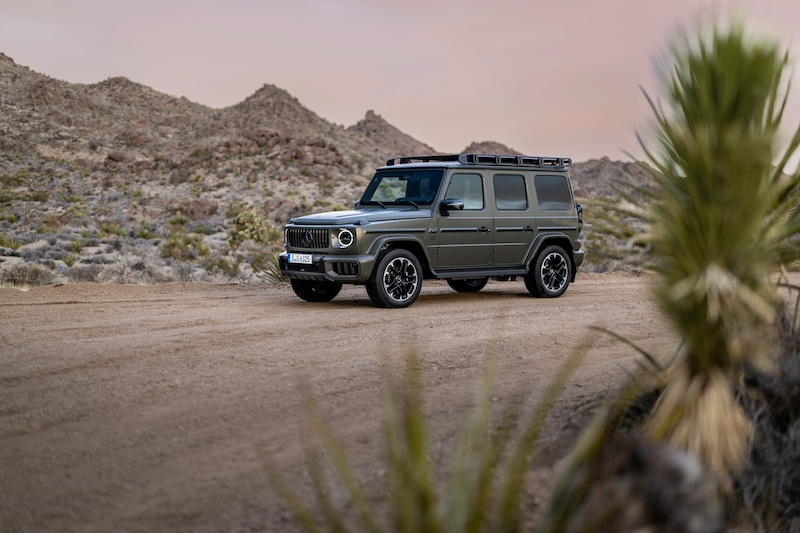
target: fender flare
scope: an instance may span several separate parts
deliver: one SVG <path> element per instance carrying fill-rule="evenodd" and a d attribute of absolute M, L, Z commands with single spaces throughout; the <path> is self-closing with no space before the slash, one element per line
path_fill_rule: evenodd
<path fill-rule="evenodd" d="M 577 268 L 573 255 L 574 251 L 571 240 L 566 234 L 556 232 L 554 233 L 548 233 L 537 235 L 532 244 L 526 257 L 525 262 L 526 269 L 529 271 L 536 257 L 541 249 L 548 245 L 553 244 L 559 245 L 566 251 L 570 261 L 571 267 L 571 281 L 575 280 Z"/>
<path fill-rule="evenodd" d="M 378 237 L 372 244 L 367 252 L 368 255 L 373 255 L 377 258 L 381 251 L 390 247 L 398 247 L 406 249 L 413 253 L 419 260 L 426 274 L 431 274 L 430 267 L 430 259 L 428 255 L 428 251 L 423 244 L 419 237 L 409 233 L 399 233 Z"/>

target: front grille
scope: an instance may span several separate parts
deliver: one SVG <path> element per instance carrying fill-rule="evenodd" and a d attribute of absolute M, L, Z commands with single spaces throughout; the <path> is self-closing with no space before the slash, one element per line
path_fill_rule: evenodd
<path fill-rule="evenodd" d="M 294 227 L 288 228 L 286 236 L 286 245 L 294 248 L 315 249 L 326 249 L 329 245 L 329 228 L 314 228 Z"/>

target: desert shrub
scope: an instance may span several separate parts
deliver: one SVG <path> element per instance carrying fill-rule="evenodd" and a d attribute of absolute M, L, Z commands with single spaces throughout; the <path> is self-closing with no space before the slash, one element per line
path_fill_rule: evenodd
<path fill-rule="evenodd" d="M 78 262 L 79 258 L 79 257 L 73 254 L 68 254 L 64 256 L 61 259 L 67 267 L 71 267 Z"/>
<path fill-rule="evenodd" d="M 49 249 L 44 255 L 45 260 L 54 262 L 54 261 L 63 259 L 66 254 L 63 250 L 57 249 Z"/>
<path fill-rule="evenodd" d="M 104 265 L 113 264 L 115 261 L 109 258 L 98 252 L 98 253 L 91 257 L 82 259 L 81 262 L 87 264 Z"/>
<path fill-rule="evenodd" d="M 198 220 L 208 218 L 212 216 L 218 211 L 219 207 L 218 202 L 201 198 L 195 199 L 187 199 L 182 201 L 180 205 L 180 211 L 191 220 Z"/>
<path fill-rule="evenodd" d="M 228 243 L 231 248 L 236 248 L 246 241 L 251 240 L 256 243 L 263 244 L 268 244 L 276 242 L 280 237 L 280 232 L 270 222 L 254 211 L 243 211 L 236 215 L 231 222 L 228 231 Z"/>
<path fill-rule="evenodd" d="M 18 239 L 4 235 L 0 235 L 0 247 L 8 248 L 12 250 L 16 250 L 20 248 L 23 243 Z"/>
<path fill-rule="evenodd" d="M 85 265 L 82 264 L 77 266 L 72 267 L 67 274 L 68 280 L 72 282 L 97 283 L 98 279 L 104 268 L 102 265 L 93 264 Z"/>
<path fill-rule="evenodd" d="M 357 155 L 352 155 L 351 154 L 350 159 L 353 164 L 358 172 L 364 171 L 363 170 L 366 164 L 366 161 L 361 157 Z"/>
<path fill-rule="evenodd" d="M 97 281 L 105 283 L 130 284 L 142 284 L 163 283 L 172 281 L 172 277 L 167 274 L 161 267 L 144 258 L 139 257 L 125 256 L 116 261 L 114 264 L 107 267 L 97 274 Z"/>
<path fill-rule="evenodd" d="M 171 258 L 180 261 L 188 261 L 207 256 L 210 252 L 209 246 L 205 244 L 201 236 L 189 234 L 181 232 L 172 232 L 161 246 L 161 258 Z"/>
<path fill-rule="evenodd" d="M 29 178 L 28 173 L 21 171 L 11 175 L 0 175 L 0 184 L 5 188 L 9 188 L 20 187 L 28 184 Z"/>
<path fill-rule="evenodd" d="M 50 197 L 50 192 L 46 190 L 35 190 L 23 196 L 23 199 L 38 202 L 45 202 L 49 201 Z"/>
<path fill-rule="evenodd" d="M 82 200 L 78 200 L 73 203 L 66 209 L 64 211 L 63 215 L 66 216 L 72 215 L 79 216 L 86 215 L 88 211 L 87 207 Z"/>
<path fill-rule="evenodd" d="M 581 239 L 583 248 L 586 252 L 586 260 L 581 266 L 582 271 L 591 272 L 624 271 L 637 273 L 646 268 L 652 268 L 652 257 L 642 250 L 632 254 L 628 243 L 631 235 L 623 235 L 613 227 L 621 221 L 616 215 L 614 208 L 614 200 L 606 198 L 592 198 L 591 207 L 583 211 L 584 223 Z M 636 223 L 629 219 L 624 221 L 627 225 Z M 633 228 L 625 227 L 633 232 L 637 229 L 634 224 Z"/>
<path fill-rule="evenodd" d="M 190 220 L 188 216 L 180 212 L 179 212 L 170 219 L 169 223 L 176 226 L 185 226 Z"/>
<path fill-rule="evenodd" d="M 114 237 L 115 238 L 105 239 L 103 241 L 106 245 L 105 249 L 105 253 L 110 253 L 114 251 L 121 251 L 125 242 L 125 240 Z"/>
<path fill-rule="evenodd" d="M 237 201 L 232 201 L 229 206 L 224 215 L 228 218 L 234 218 L 238 215 L 244 210 L 245 206 L 243 202 Z"/>
<path fill-rule="evenodd" d="M 138 229 L 136 230 L 135 235 L 136 238 L 144 239 L 148 240 L 157 238 L 158 235 L 152 222 L 146 220 L 142 221 Z"/>
<path fill-rule="evenodd" d="M 0 270 L 0 284 L 19 286 L 36 286 L 54 283 L 55 277 L 52 271 L 38 265 L 15 265 L 7 269 Z"/>
<path fill-rule="evenodd" d="M 78 254 L 80 254 L 85 247 L 87 243 L 82 238 L 78 238 L 71 242 L 69 245 L 70 250 Z"/>
<path fill-rule="evenodd" d="M 220 274 L 228 278 L 237 279 L 242 276 L 241 263 L 239 260 L 230 260 L 224 257 L 218 256 L 214 256 L 203 261 L 203 267 L 209 274 Z"/>
<path fill-rule="evenodd" d="M 41 259 L 45 257 L 48 250 L 50 246 L 39 246 L 41 247 L 23 249 L 23 250 L 19 252 L 19 256 L 23 258 L 25 261 L 32 262 L 36 262 Z"/>
<path fill-rule="evenodd" d="M 249 259 L 250 266 L 255 274 L 259 277 L 273 283 L 285 282 L 286 278 L 282 275 L 279 262 L 280 251 L 273 248 L 272 250 L 260 251 L 253 254 Z"/>
<path fill-rule="evenodd" d="M 50 214 L 45 216 L 41 223 L 36 229 L 37 233 L 49 233 L 55 231 L 62 226 L 62 222 L 59 216 Z"/>
<path fill-rule="evenodd" d="M 123 226 L 117 222 L 113 221 L 106 220 L 100 222 L 98 227 L 101 235 L 106 236 L 108 235 L 125 236 L 126 232 Z"/>
<path fill-rule="evenodd" d="M 176 261 L 172 265 L 172 276 L 176 281 L 183 282 L 191 282 L 195 280 L 195 268 L 193 264 L 189 262 Z"/>

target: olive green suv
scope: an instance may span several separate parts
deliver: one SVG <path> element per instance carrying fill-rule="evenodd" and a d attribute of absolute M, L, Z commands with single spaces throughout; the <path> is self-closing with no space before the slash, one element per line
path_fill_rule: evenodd
<path fill-rule="evenodd" d="M 490 278 L 511 282 L 521 276 L 531 294 L 541 297 L 558 297 L 566 291 L 584 257 L 578 237 L 582 227 L 582 207 L 575 203 L 568 173 L 570 158 L 480 154 L 392 158 L 377 171 L 353 210 L 314 214 L 292 219 L 284 231 L 285 252 L 279 256 L 281 274 L 290 280 L 295 294 L 305 301 L 322 302 L 335 298 L 344 283 L 365 285 L 369 297 L 378 307 L 399 308 L 411 305 L 419 296 L 424 279 L 444 279 L 457 292 L 479 292 Z"/>

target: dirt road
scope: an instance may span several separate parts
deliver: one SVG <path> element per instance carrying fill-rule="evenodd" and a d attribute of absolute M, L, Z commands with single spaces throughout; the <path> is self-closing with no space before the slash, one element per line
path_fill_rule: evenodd
<path fill-rule="evenodd" d="M 487 352 L 496 353 L 500 365 L 494 399 L 499 406 L 512 400 L 512 392 L 524 388 L 535 400 L 563 361 L 587 334 L 595 338 L 595 346 L 564 392 L 555 411 L 556 428 L 570 422 L 588 404 L 617 387 L 637 356 L 617 341 L 588 331 L 588 325 L 608 326 L 657 352 L 671 350 L 676 342 L 649 297 L 647 277 L 582 274 L 561 299 L 544 300 L 528 297 L 522 283 L 492 282 L 477 295 L 455 294 L 443 282 L 427 283 L 419 300 L 406 310 L 373 309 L 362 287 L 345 287 L 337 299 L 324 305 L 300 302 L 286 285 L 189 285 L 125 286 L 86 284 L 36 288 L 26 292 L 2 287 L 0 294 L 0 531 L 282 531 L 295 529 L 281 500 L 272 492 L 263 469 L 263 456 L 271 457 L 303 495 L 308 496 L 298 421 L 305 417 L 299 404 L 298 383 L 308 382 L 368 487 L 381 487 L 383 441 L 380 433 L 381 361 L 391 360 L 398 369 L 407 350 L 420 354 L 435 460 L 446 454 L 462 413 L 469 404 Z M 546 438 L 560 438 L 554 429 Z"/>

